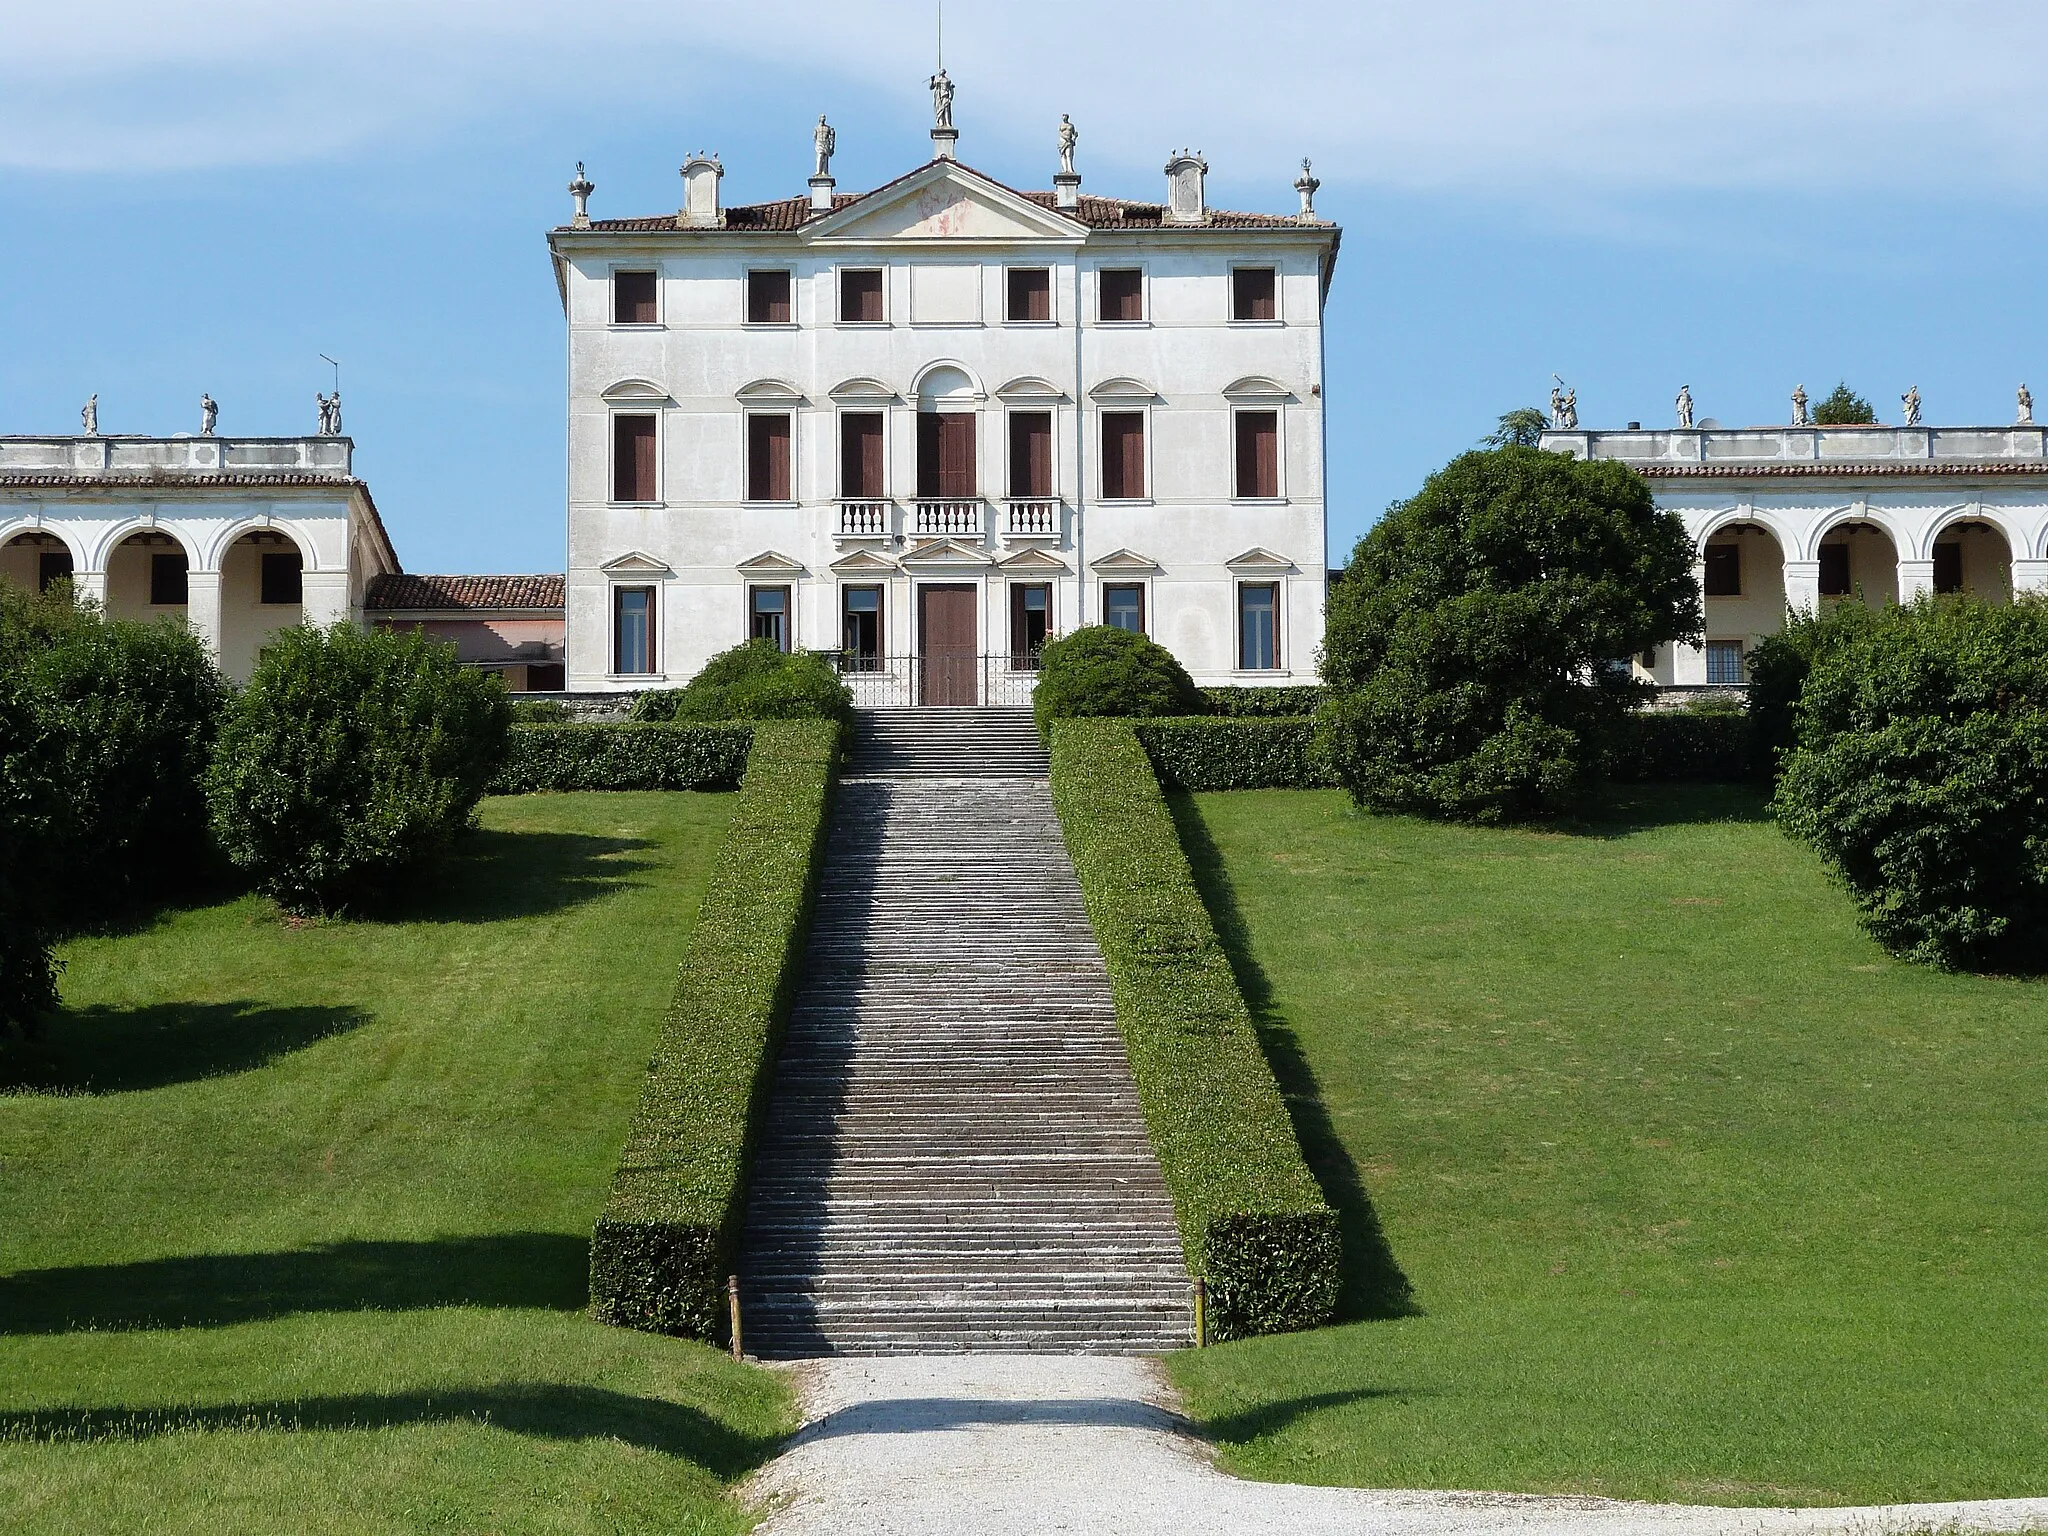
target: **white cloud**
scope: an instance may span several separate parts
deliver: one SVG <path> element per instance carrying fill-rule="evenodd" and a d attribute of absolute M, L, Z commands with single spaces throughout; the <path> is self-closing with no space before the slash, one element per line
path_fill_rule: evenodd
<path fill-rule="evenodd" d="M 1330 181 L 1466 190 L 1523 200 L 1590 194 L 1749 188 L 1980 196 L 2033 201 L 2048 193 L 2048 99 L 2035 78 L 2048 36 L 2048 9 L 2034 0 L 1865 1 L 1737 0 L 1693 7 L 1628 0 L 1438 0 L 1416 3 L 1104 3 L 1100 0 L 955 0 L 947 17 L 947 53 L 965 133 L 1050 150 L 1050 125 L 1063 109 L 1083 128 L 1083 167 L 1154 172 L 1169 148 L 1190 141 L 1245 175 L 1274 176 L 1307 152 Z M 205 4 L 0 0 L 0 166 L 88 173 L 312 161 L 502 121 L 542 101 L 626 115 L 687 101 L 695 81 L 745 82 L 767 113 L 801 122 L 820 77 L 902 97 L 915 115 L 932 52 L 930 0 L 750 0 L 750 4 L 567 0 L 212 0 Z"/>

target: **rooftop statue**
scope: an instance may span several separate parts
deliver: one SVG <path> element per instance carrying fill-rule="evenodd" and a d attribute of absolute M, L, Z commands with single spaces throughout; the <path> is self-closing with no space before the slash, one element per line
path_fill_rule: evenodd
<path fill-rule="evenodd" d="M 821 113 L 814 134 L 814 147 L 816 159 L 815 176 L 821 178 L 829 176 L 831 160 L 836 148 L 836 133 L 828 123 L 825 115 Z"/>
<path fill-rule="evenodd" d="M 1561 386 L 1555 383 L 1550 393 L 1549 411 L 1551 429 L 1556 430 L 1565 430 L 1564 396 Z"/>
<path fill-rule="evenodd" d="M 2020 383 L 2017 393 L 2017 401 L 2016 424 L 2028 425 L 2033 424 L 2033 399 L 2027 385 Z"/>
<path fill-rule="evenodd" d="M 1794 388 L 1791 398 L 1793 410 L 1791 426 L 1811 426 L 1808 397 L 1801 384 Z"/>
<path fill-rule="evenodd" d="M 1689 389 L 1689 385 L 1682 385 L 1675 402 L 1678 428 L 1682 430 L 1692 430 L 1694 426 L 1694 402 Z"/>
<path fill-rule="evenodd" d="M 201 414 L 202 419 L 200 436 L 214 436 L 218 413 L 218 406 L 209 393 L 202 393 Z"/>
<path fill-rule="evenodd" d="M 1910 387 L 1908 392 L 1901 397 L 1904 414 L 1903 426 L 1914 427 L 1921 425 L 1921 399 L 1916 385 Z"/>
<path fill-rule="evenodd" d="M 929 80 L 928 85 L 932 93 L 936 128 L 949 129 L 954 127 L 952 114 L 954 95 L 954 87 L 942 66 Z"/>
<path fill-rule="evenodd" d="M 1061 174 L 1075 175 L 1075 151 L 1079 133 L 1072 123 L 1068 114 L 1063 112 L 1057 134 L 1057 141 Z"/>
<path fill-rule="evenodd" d="M 81 416 L 84 436 L 99 436 L 97 396 L 95 392 L 82 407 Z"/>
<path fill-rule="evenodd" d="M 1567 389 L 1562 405 L 1564 430 L 1577 430 L 1579 426 L 1579 419 L 1576 404 L 1575 386 Z"/>

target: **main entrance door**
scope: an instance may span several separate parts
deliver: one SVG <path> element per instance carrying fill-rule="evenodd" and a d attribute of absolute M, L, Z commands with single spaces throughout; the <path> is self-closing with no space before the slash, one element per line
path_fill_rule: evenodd
<path fill-rule="evenodd" d="M 923 704 L 972 706 L 978 703 L 979 657 L 976 589 L 971 585 L 926 585 L 919 588 L 919 702 Z"/>

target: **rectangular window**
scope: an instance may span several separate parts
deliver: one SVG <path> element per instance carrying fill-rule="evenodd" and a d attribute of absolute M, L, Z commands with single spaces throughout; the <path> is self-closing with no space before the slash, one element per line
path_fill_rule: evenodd
<path fill-rule="evenodd" d="M 789 324 L 792 320 L 792 276 L 788 270 L 767 269 L 748 271 L 747 276 L 746 316 L 749 323 L 762 324 Z"/>
<path fill-rule="evenodd" d="M 1052 319 L 1050 275 L 1049 268 L 1010 268 L 1007 273 L 1006 296 L 1006 319 L 1011 322 L 1048 322 Z"/>
<path fill-rule="evenodd" d="M 883 652 L 882 633 L 882 588 L 878 586 L 859 586 L 842 588 L 842 670 L 859 671 L 878 671 Z"/>
<path fill-rule="evenodd" d="M 188 602 L 188 556 L 182 551 L 153 553 L 151 559 L 150 590 L 150 602 L 152 606 L 168 606 L 183 605 Z"/>
<path fill-rule="evenodd" d="M 655 672 L 655 589 L 650 587 L 615 587 L 614 592 L 614 675 L 646 675 Z"/>
<path fill-rule="evenodd" d="M 786 653 L 791 649 L 791 588 L 786 585 L 749 587 L 749 640 L 771 642 L 777 649 Z"/>
<path fill-rule="evenodd" d="M 265 552 L 260 557 L 260 603 L 267 605 L 295 605 L 302 602 L 302 556 L 297 550 L 285 552 Z"/>
<path fill-rule="evenodd" d="M 1102 494 L 1105 499 L 1142 499 L 1145 494 L 1145 414 L 1139 411 L 1106 411 L 1101 414 L 1102 457 Z"/>
<path fill-rule="evenodd" d="M 1136 633 L 1145 633 L 1145 590 L 1142 583 L 1110 583 L 1103 587 L 1103 619 L 1106 624 Z"/>
<path fill-rule="evenodd" d="M 1049 499 L 1052 495 L 1052 419 L 1050 411 L 1013 411 L 1008 415 L 1010 440 L 1009 493 L 1013 499 Z"/>
<path fill-rule="evenodd" d="M 1741 573 L 1740 544 L 1728 543 L 1719 545 L 1709 545 L 1704 553 L 1704 595 L 1710 597 L 1736 597 L 1741 595 Z"/>
<path fill-rule="evenodd" d="M 653 415 L 619 414 L 613 417 L 614 446 L 613 465 L 613 501 L 654 503 L 658 497 L 657 486 L 656 419 Z"/>
<path fill-rule="evenodd" d="M 1037 671 L 1040 653 L 1049 636 L 1052 590 L 1049 584 L 1019 584 L 1011 586 L 1011 663 L 1013 670 Z"/>
<path fill-rule="evenodd" d="M 1099 317 L 1104 323 L 1141 322 L 1144 318 L 1143 293 L 1143 274 L 1141 269 L 1103 269 L 1098 273 Z"/>
<path fill-rule="evenodd" d="M 1706 681 L 1710 684 L 1732 685 L 1744 683 L 1743 648 L 1739 641 L 1709 641 L 1706 647 Z"/>
<path fill-rule="evenodd" d="M 1244 410 L 1235 415 L 1236 449 L 1235 496 L 1244 499 L 1273 499 L 1279 497 L 1278 412 L 1274 410 Z"/>
<path fill-rule="evenodd" d="M 613 322 L 622 325 L 652 325 L 658 323 L 658 277 L 655 271 L 618 271 L 613 274 Z"/>
<path fill-rule="evenodd" d="M 1962 544 L 1958 541 L 1936 543 L 1933 550 L 1933 579 L 1935 592 L 1944 594 L 1959 593 L 1963 590 Z"/>
<path fill-rule="evenodd" d="M 1849 547 L 1846 543 L 1822 544 L 1819 550 L 1819 589 L 1822 596 L 1848 596 L 1851 591 Z"/>
<path fill-rule="evenodd" d="M 878 324 L 884 322 L 884 275 L 882 269 L 842 269 L 840 273 L 840 322 L 848 324 Z"/>
<path fill-rule="evenodd" d="M 978 496 L 975 445 L 975 416 L 970 413 L 923 412 L 918 415 L 917 496 L 927 499 L 970 499 Z"/>
<path fill-rule="evenodd" d="M 876 500 L 885 497 L 884 454 L 884 415 L 880 412 L 847 412 L 841 414 L 841 496 L 845 498 Z"/>
<path fill-rule="evenodd" d="M 1237 321 L 1272 321 L 1277 319 L 1276 276 L 1275 269 L 1268 267 L 1241 267 L 1231 270 L 1232 320 Z"/>
<path fill-rule="evenodd" d="M 791 416 L 778 413 L 760 413 L 747 416 L 747 500 L 758 502 L 786 502 L 791 500 Z"/>
<path fill-rule="evenodd" d="M 68 550 L 44 551 L 39 554 L 38 567 L 39 590 L 46 591 L 57 582 L 70 580 L 73 575 L 73 558 Z"/>
<path fill-rule="evenodd" d="M 1279 595 L 1278 583 L 1243 583 L 1238 588 L 1239 630 L 1239 669 L 1244 670 L 1273 670 L 1278 668 L 1277 626 Z"/>

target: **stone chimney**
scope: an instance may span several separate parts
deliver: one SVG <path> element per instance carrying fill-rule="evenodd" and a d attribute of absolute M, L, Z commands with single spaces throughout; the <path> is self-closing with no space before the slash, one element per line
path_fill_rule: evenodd
<path fill-rule="evenodd" d="M 578 161 L 575 177 L 567 188 L 572 196 L 574 209 L 571 228 L 588 229 L 591 223 L 587 206 L 590 195 L 595 191 L 595 186 L 587 177 L 583 163 Z"/>
<path fill-rule="evenodd" d="M 1183 149 L 1170 159 L 1165 170 L 1168 181 L 1167 221 L 1176 224 L 1200 224 L 1206 221 L 1205 177 L 1208 167 L 1200 153 Z"/>
<path fill-rule="evenodd" d="M 684 203 L 677 220 L 678 228 L 715 228 L 723 225 L 719 199 L 719 182 L 723 174 L 722 165 L 715 154 L 707 155 L 699 150 L 680 167 L 685 189 Z"/>

